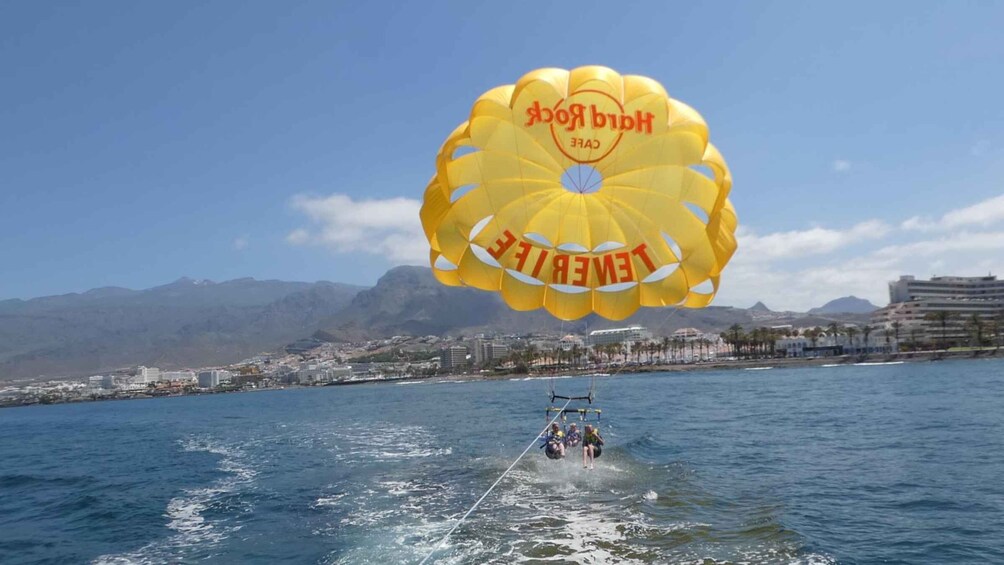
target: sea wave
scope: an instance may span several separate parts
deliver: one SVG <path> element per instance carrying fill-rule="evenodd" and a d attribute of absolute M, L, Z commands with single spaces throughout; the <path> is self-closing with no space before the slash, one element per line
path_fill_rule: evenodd
<path fill-rule="evenodd" d="M 104 555 L 93 561 L 97 565 L 148 564 L 173 563 L 197 558 L 241 528 L 234 516 L 234 506 L 241 506 L 240 494 L 253 484 L 258 473 L 251 465 L 246 454 L 239 446 L 224 443 L 211 437 L 200 436 L 187 438 L 179 441 L 181 452 L 204 452 L 220 456 L 216 470 L 224 474 L 209 486 L 184 489 L 180 495 L 171 499 L 165 509 L 166 527 L 176 532 L 168 538 L 154 541 L 136 551 L 114 555 Z M 210 511 L 225 507 L 227 517 L 211 519 L 206 516 Z M 251 512 L 251 508 L 243 508 L 241 513 Z"/>

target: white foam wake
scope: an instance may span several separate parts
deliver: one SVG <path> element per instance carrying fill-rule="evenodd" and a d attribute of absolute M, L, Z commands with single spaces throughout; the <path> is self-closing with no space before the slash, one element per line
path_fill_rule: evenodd
<path fill-rule="evenodd" d="M 152 542 L 136 551 L 122 554 L 101 556 L 94 561 L 95 565 L 148 564 L 173 563 L 185 560 L 191 553 L 217 545 L 240 527 L 236 524 L 228 524 L 220 520 L 213 521 L 206 518 L 205 513 L 225 497 L 241 492 L 254 482 L 257 473 L 248 463 L 244 452 L 235 446 L 230 446 L 209 438 L 187 438 L 179 442 L 182 452 L 204 452 L 222 456 L 216 468 L 225 475 L 206 487 L 184 489 L 181 494 L 168 502 L 164 515 L 168 520 L 167 527 L 176 533 L 165 539 Z"/>

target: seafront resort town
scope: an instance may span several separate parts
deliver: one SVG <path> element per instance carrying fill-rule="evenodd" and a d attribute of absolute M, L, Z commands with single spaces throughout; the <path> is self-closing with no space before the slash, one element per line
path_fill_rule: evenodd
<path fill-rule="evenodd" d="M 806 327 L 774 323 L 792 314 L 751 310 L 753 325 L 704 330 L 686 326 L 657 335 L 650 329 L 637 325 L 597 330 L 584 334 L 479 334 L 450 336 L 395 336 L 355 343 L 332 343 L 310 338 L 297 341 L 276 352 L 259 354 L 224 367 L 170 368 L 134 366 L 84 378 L 8 381 L 0 391 L 0 406 L 8 406 L 181 395 L 432 378 L 487 377 L 512 374 L 584 374 L 605 371 L 633 371 L 763 362 L 771 360 L 853 362 L 870 359 L 937 358 L 946 355 L 996 355 L 1004 343 L 1004 282 L 991 275 L 979 277 L 941 276 L 922 281 L 907 275 L 889 283 L 890 304 L 871 313 L 865 323 L 834 322 Z"/>

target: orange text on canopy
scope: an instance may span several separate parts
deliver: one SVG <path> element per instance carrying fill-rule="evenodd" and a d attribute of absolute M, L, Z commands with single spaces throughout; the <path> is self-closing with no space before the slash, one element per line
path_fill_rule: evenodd
<path fill-rule="evenodd" d="M 647 244 L 642 243 L 632 249 L 599 254 L 568 254 L 539 247 L 525 240 L 518 240 L 509 229 L 505 229 L 503 234 L 487 252 L 498 261 L 511 253 L 511 259 L 507 261 L 515 270 L 541 281 L 553 284 L 569 285 L 589 288 L 621 283 L 636 282 L 655 271 L 656 267 L 649 253 Z M 550 270 L 550 281 L 541 280 L 540 275 Z M 647 269 L 646 273 L 639 272 L 640 267 Z"/>
<path fill-rule="evenodd" d="M 525 126 L 529 127 L 539 123 L 563 126 L 566 131 L 572 132 L 586 127 L 586 119 L 589 118 L 589 129 L 601 129 L 608 128 L 613 131 L 631 131 L 651 135 L 655 116 L 652 112 L 644 112 L 637 110 L 632 114 L 601 111 L 596 104 L 590 104 L 588 110 L 586 104 L 576 103 L 570 104 L 567 109 L 559 107 L 553 109 L 541 105 L 538 100 L 526 109 L 527 119 Z"/>
<path fill-rule="evenodd" d="M 531 128 L 542 125 L 547 127 L 556 146 L 565 156 L 579 163 L 592 163 L 602 160 L 617 146 L 625 134 L 653 135 L 656 117 L 654 113 L 640 110 L 626 112 L 620 102 L 608 93 L 588 89 L 574 92 L 551 107 L 535 99 L 524 109 L 525 115 L 524 127 Z"/>

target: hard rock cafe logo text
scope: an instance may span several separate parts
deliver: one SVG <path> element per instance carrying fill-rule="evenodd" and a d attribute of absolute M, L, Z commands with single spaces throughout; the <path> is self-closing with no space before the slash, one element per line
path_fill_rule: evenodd
<path fill-rule="evenodd" d="M 527 119 L 525 126 L 529 127 L 539 123 L 560 125 L 567 131 L 572 132 L 586 127 L 587 117 L 590 129 L 601 129 L 608 128 L 613 131 L 634 131 L 638 133 L 651 134 L 655 114 L 648 112 L 636 111 L 632 114 L 608 112 L 602 112 L 595 103 L 588 106 L 580 103 L 569 104 L 568 108 L 558 108 L 554 109 L 540 105 L 539 101 L 535 101 L 526 111 Z"/>
<path fill-rule="evenodd" d="M 656 116 L 653 112 L 638 110 L 626 112 L 618 100 L 603 91 L 583 90 L 572 93 L 551 107 L 536 100 L 525 108 L 524 126 L 530 128 L 540 125 L 548 126 L 552 138 L 557 147 L 565 156 L 579 163 L 592 163 L 602 160 L 615 148 L 625 134 L 653 135 Z"/>

